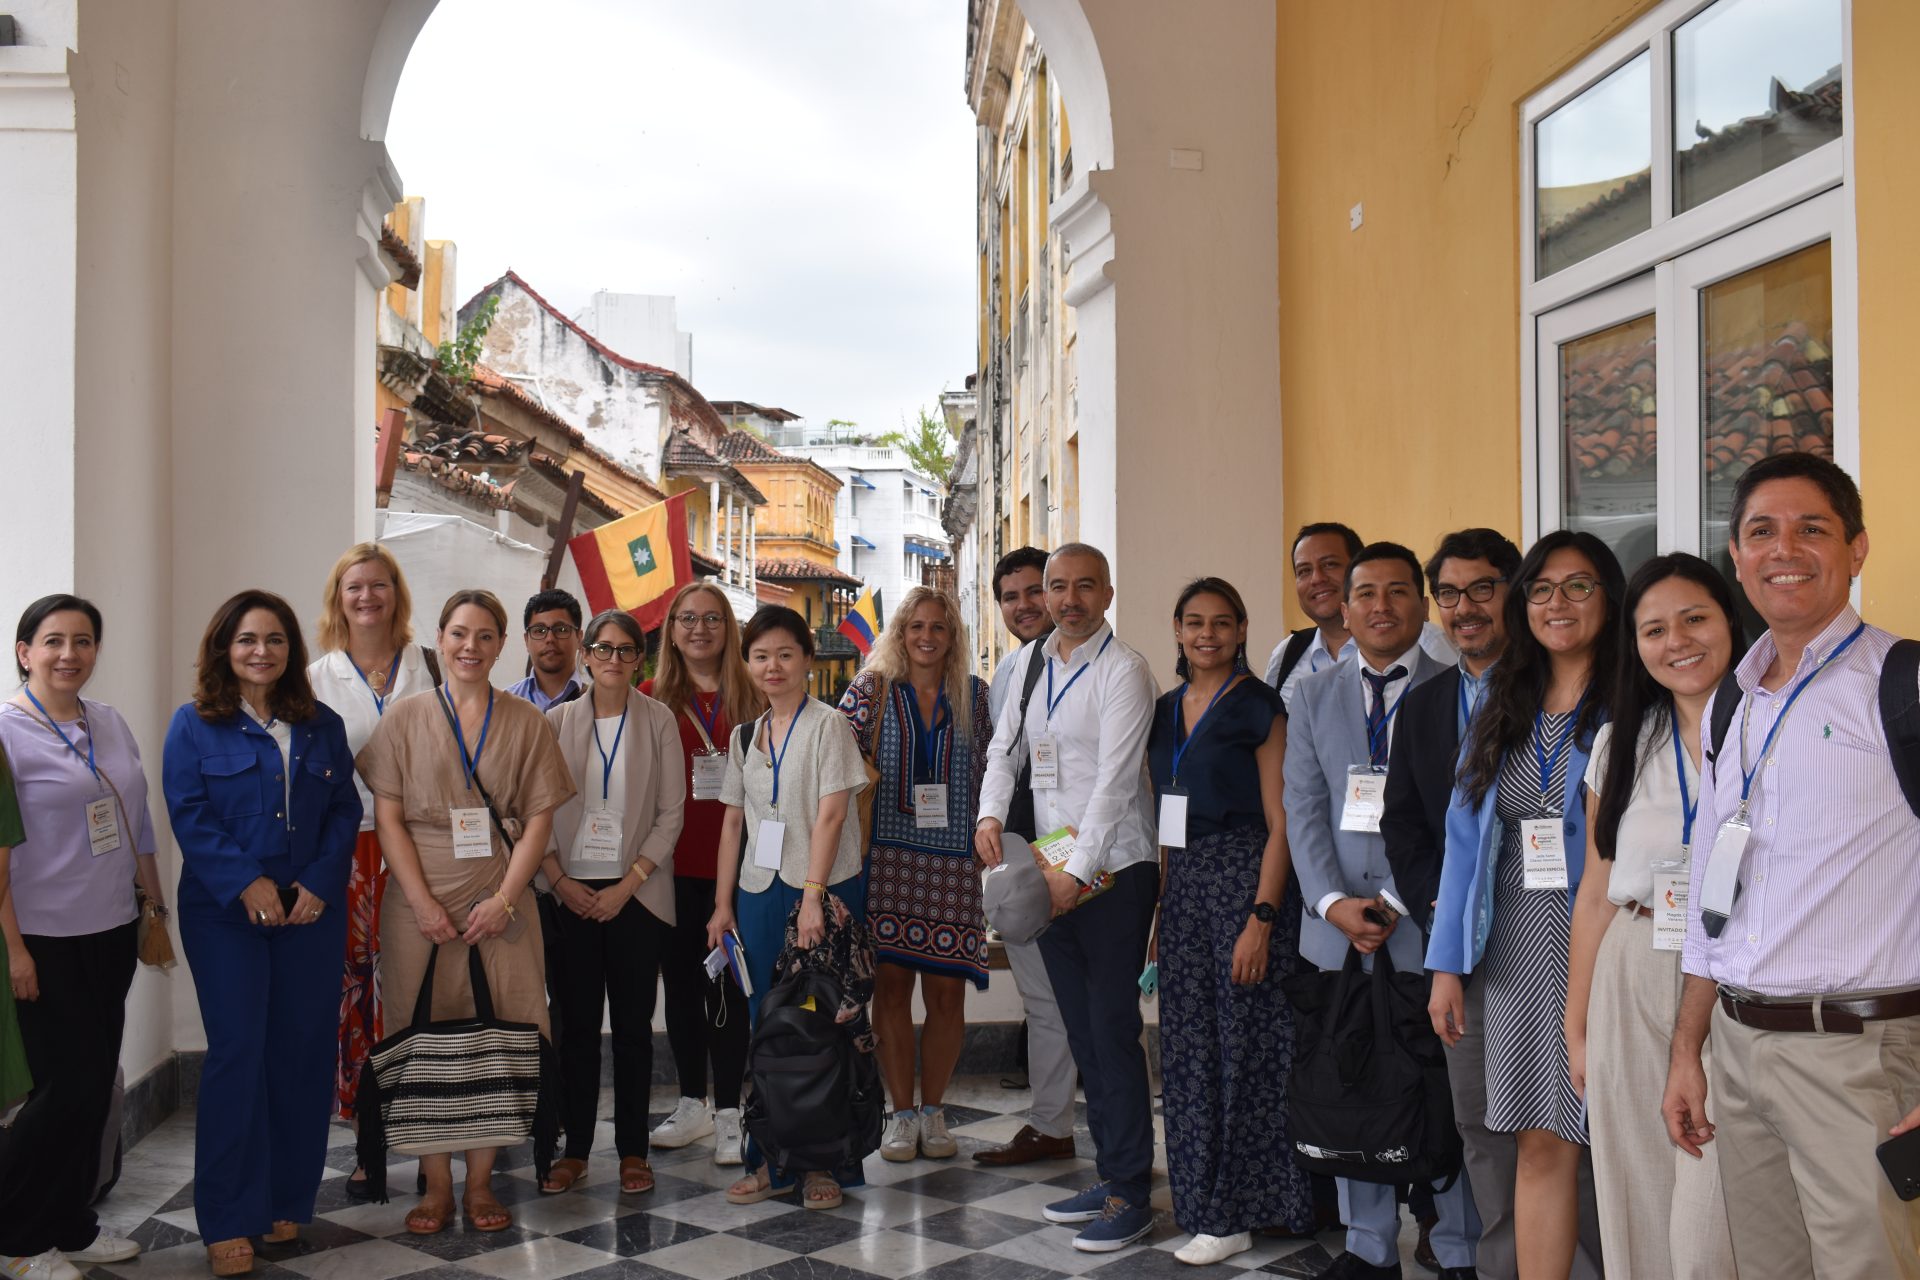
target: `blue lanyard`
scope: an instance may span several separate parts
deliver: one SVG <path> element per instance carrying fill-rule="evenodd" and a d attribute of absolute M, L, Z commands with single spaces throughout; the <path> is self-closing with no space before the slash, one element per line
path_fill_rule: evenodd
<path fill-rule="evenodd" d="M 369 691 L 376 707 L 377 718 L 384 718 L 384 704 L 399 676 L 401 660 L 404 650 L 404 645 L 401 650 L 397 650 L 387 685 L 388 693 L 384 695 L 374 691 L 369 680 L 348 654 L 348 661 Z"/>
<path fill-rule="evenodd" d="M 1054 660 L 1049 656 L 1047 660 L 1048 691 L 1047 714 L 1047 722 L 1050 727 L 1052 714 L 1078 679 L 1103 655 L 1113 638 L 1111 630 L 1108 636 L 1093 659 L 1084 665 L 1069 679 L 1056 696 L 1054 692 L 1054 681 L 1053 674 Z"/>
<path fill-rule="evenodd" d="M 695 715 L 704 729 L 707 742 L 711 746 L 715 730 L 719 720 L 721 707 L 721 694 L 717 692 L 714 696 L 714 705 L 711 713 L 702 707 L 697 691 L 689 699 Z"/>
<path fill-rule="evenodd" d="M 494 708 L 494 692 L 490 685 L 486 714 L 476 747 L 469 755 L 457 711 L 444 685 L 439 690 L 453 716 L 453 725 L 461 754 L 461 759 L 469 791 L 474 790 L 478 763 L 485 746 L 490 727 L 491 716 Z"/>
<path fill-rule="evenodd" d="M 1672 737 L 1683 817 L 1682 851 L 1690 849 L 1692 831 L 1699 804 L 1699 798 L 1691 796 L 1686 773 L 1686 762 L 1683 743 L 1678 724 L 1678 713 L 1676 708 L 1671 723 Z"/>
<path fill-rule="evenodd" d="M 1752 705 L 1750 699 L 1744 698 L 1741 740 L 1742 767 L 1741 810 L 1745 810 L 1753 783 L 1777 736 L 1799 696 L 1813 680 L 1846 651 L 1865 630 L 1867 624 L 1863 621 L 1820 662 L 1816 668 L 1800 681 L 1790 693 L 1764 740 L 1760 751 L 1751 770 L 1746 767 L 1746 741 L 1748 720 Z"/>
<path fill-rule="evenodd" d="M 46 723 L 75 756 L 82 759 L 96 781 L 100 781 L 100 772 L 95 762 L 95 745 L 91 733 L 88 734 L 88 745 L 86 754 L 83 758 L 78 748 L 67 736 L 44 706 L 31 691 L 30 687 L 23 684 L 22 688 L 33 705 L 45 719 Z"/>
<path fill-rule="evenodd" d="M 1187 750 L 1198 733 L 1207 716 L 1226 691 L 1235 683 L 1235 675 L 1230 674 L 1228 679 L 1214 694 L 1190 731 L 1182 738 L 1179 733 L 1184 707 L 1184 697 L 1190 686 L 1190 682 L 1183 683 L 1175 703 L 1175 715 L 1176 741 L 1172 752 L 1171 785 L 1177 787 L 1180 764 Z"/>
<path fill-rule="evenodd" d="M 1590 687 L 1582 693 L 1570 716 L 1565 729 L 1558 737 L 1550 754 L 1545 749 L 1541 740 L 1544 721 L 1544 708 L 1537 709 L 1533 744 L 1534 750 L 1540 770 L 1540 791 L 1545 795 L 1551 783 L 1551 773 L 1571 744 L 1585 702 L 1590 691 Z"/>
<path fill-rule="evenodd" d="M 767 751 L 769 762 L 774 774 L 772 799 L 777 813 L 779 798 L 781 767 L 797 723 L 805 709 L 806 704 L 804 700 L 795 712 L 784 737 L 780 751 L 776 753 L 772 750 L 771 731 L 773 720 L 773 712 L 770 708 L 766 715 L 767 737 Z"/>
<path fill-rule="evenodd" d="M 1369 756 L 1370 760 L 1379 754 L 1381 739 L 1387 736 L 1392 721 L 1412 686 L 1411 675 L 1406 677 L 1408 683 L 1384 715 L 1377 731 L 1367 725 L 1369 744 Z M 1384 698 L 1384 684 L 1380 696 Z"/>
<path fill-rule="evenodd" d="M 1476 690 L 1476 696 L 1470 701 L 1467 692 L 1470 681 L 1463 670 L 1458 688 L 1459 699 L 1460 733 L 1463 739 L 1467 728 L 1471 723 L 1480 699 L 1484 696 L 1486 676 L 1474 683 Z"/>
<path fill-rule="evenodd" d="M 628 715 L 628 706 L 623 706 L 611 753 L 602 745 L 597 717 L 593 721 L 593 732 L 595 744 L 603 762 L 603 807 L 610 797 L 610 777 L 623 735 Z"/>
<path fill-rule="evenodd" d="M 931 731 L 926 728 L 920 711 L 918 693 L 910 685 L 904 690 L 909 705 L 918 752 L 924 764 L 924 775 L 929 781 L 937 777 L 938 754 L 940 734 L 951 722 L 951 709 L 944 687 L 937 696 L 934 721 Z"/>

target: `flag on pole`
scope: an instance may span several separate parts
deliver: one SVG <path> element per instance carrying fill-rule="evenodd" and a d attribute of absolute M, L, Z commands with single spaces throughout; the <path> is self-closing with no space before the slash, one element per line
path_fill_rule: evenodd
<path fill-rule="evenodd" d="M 852 642 L 863 658 L 870 654 L 874 641 L 883 628 L 884 623 L 879 588 L 869 588 L 839 625 L 838 631 Z"/>
<path fill-rule="evenodd" d="M 645 630 L 653 630 L 664 624 L 667 609 L 677 588 L 693 580 L 683 493 L 571 539 L 567 545 L 591 614 L 615 607 L 631 613 Z"/>

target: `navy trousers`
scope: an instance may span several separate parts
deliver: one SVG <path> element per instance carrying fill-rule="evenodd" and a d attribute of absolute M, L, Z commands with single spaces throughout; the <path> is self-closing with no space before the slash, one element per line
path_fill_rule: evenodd
<path fill-rule="evenodd" d="M 1148 1200 L 1153 1156 L 1151 1088 L 1142 1037 L 1139 979 L 1143 969 L 1159 888 L 1159 867 L 1144 861 L 1121 870 L 1108 890 L 1054 920 L 1038 941 L 1067 1032 L 1069 1047 L 1082 1079 L 1099 1177 L 1111 1185 L 1111 1194 L 1142 1205 Z"/>

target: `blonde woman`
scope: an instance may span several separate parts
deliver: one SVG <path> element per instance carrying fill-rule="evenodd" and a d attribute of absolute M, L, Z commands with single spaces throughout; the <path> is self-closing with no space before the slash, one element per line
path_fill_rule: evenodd
<path fill-rule="evenodd" d="M 987 986 L 985 926 L 972 834 L 991 733 L 987 683 L 967 672 L 968 641 L 957 602 L 945 593 L 921 586 L 908 592 L 839 705 L 854 727 L 862 754 L 879 774 L 872 805 L 867 910 L 878 962 L 873 1007 L 881 1070 L 895 1109 L 880 1152 L 889 1161 L 951 1158 L 958 1149 L 948 1130 L 941 1102 L 963 1043 L 965 982 Z M 921 1034 L 917 1109 L 912 1002 L 917 977 L 926 1016 Z"/>

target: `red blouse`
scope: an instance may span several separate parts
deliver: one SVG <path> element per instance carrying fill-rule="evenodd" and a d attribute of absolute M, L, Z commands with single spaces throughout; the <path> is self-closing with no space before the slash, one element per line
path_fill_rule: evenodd
<path fill-rule="evenodd" d="M 718 800 L 696 800 L 689 798 L 686 803 L 684 825 L 673 855 L 675 876 L 704 879 L 717 878 L 717 851 L 726 807 Z M 694 755 L 706 749 L 701 733 L 687 707 L 674 708 L 683 754 L 688 796 L 692 796 L 692 762 Z M 714 715 L 711 737 L 715 748 L 725 751 L 732 726 L 719 693 L 704 693 L 696 690 L 694 696 L 703 712 Z M 644 694 L 653 696 L 653 680 L 647 680 L 639 687 Z"/>

